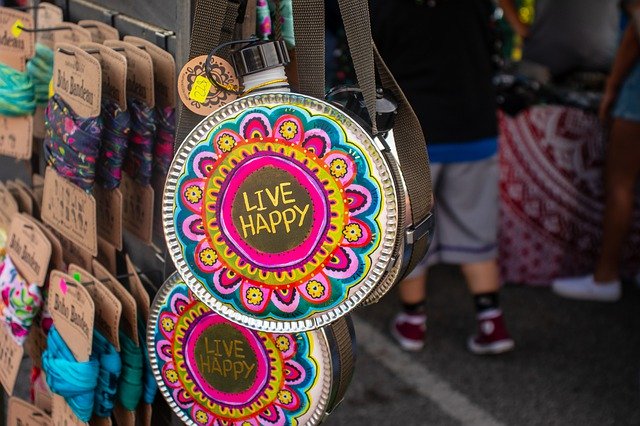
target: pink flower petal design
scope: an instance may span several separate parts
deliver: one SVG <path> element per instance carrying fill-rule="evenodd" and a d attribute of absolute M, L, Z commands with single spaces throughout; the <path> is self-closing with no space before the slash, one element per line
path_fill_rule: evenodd
<path fill-rule="evenodd" d="M 291 359 L 285 361 L 284 371 L 285 375 L 285 382 L 289 385 L 293 386 L 302 383 L 306 378 L 307 373 L 303 366 Z"/>
<path fill-rule="evenodd" d="M 281 353 L 283 359 L 287 359 L 291 358 L 296 354 L 297 350 L 297 344 L 294 335 L 288 334 L 281 334 L 279 335 L 274 335 L 273 337 L 276 344 Z M 286 350 L 283 350 L 282 343 L 286 340 Z M 288 374 L 285 369 L 285 380 Z M 298 374 L 297 373 L 296 378 Z"/>
<path fill-rule="evenodd" d="M 324 162 L 328 165 L 328 169 L 331 175 L 345 187 L 349 186 L 357 174 L 357 168 L 351 157 L 340 151 L 331 151 L 324 157 Z"/>
<path fill-rule="evenodd" d="M 179 315 L 188 307 L 191 302 L 188 297 L 180 293 L 175 293 L 170 302 L 171 309 L 174 314 Z"/>
<path fill-rule="evenodd" d="M 331 261 L 325 266 L 325 272 L 329 277 L 339 279 L 345 279 L 352 276 L 357 270 L 359 265 L 358 258 L 352 249 L 347 247 L 338 247 L 334 252 Z"/>
<path fill-rule="evenodd" d="M 172 391 L 173 399 L 180 408 L 184 409 L 188 409 L 194 405 L 194 401 L 192 397 L 182 388 L 178 388 Z"/>
<path fill-rule="evenodd" d="M 219 269 L 223 266 L 218 257 L 218 253 L 212 248 L 211 248 L 207 239 L 203 239 L 196 247 L 194 254 L 194 259 L 199 269 L 206 273 L 211 273 Z"/>
<path fill-rule="evenodd" d="M 274 125 L 274 136 L 279 139 L 283 139 L 288 142 L 294 144 L 300 144 L 304 133 L 303 125 L 300 119 L 292 115 L 283 115 L 278 119 Z"/>
<path fill-rule="evenodd" d="M 348 224 L 343 229 L 343 245 L 350 247 L 362 247 L 370 243 L 372 239 L 372 234 L 368 225 L 358 219 L 352 218 Z"/>
<path fill-rule="evenodd" d="M 279 391 L 278 395 L 274 401 L 274 404 L 281 407 L 286 410 L 291 411 L 297 410 L 299 407 L 301 402 L 299 397 L 296 392 L 285 386 Z"/>
<path fill-rule="evenodd" d="M 294 312 L 297 308 L 299 304 L 300 300 L 300 296 L 298 291 L 294 287 L 289 289 L 274 289 L 271 296 L 271 301 L 275 307 L 277 307 L 280 311 L 288 313 Z"/>
<path fill-rule="evenodd" d="M 282 408 L 275 405 L 271 405 L 264 410 L 259 416 L 259 421 L 262 425 L 267 426 L 284 426 L 287 421 Z"/>
<path fill-rule="evenodd" d="M 331 297 L 331 285 L 325 274 L 319 273 L 311 278 L 306 282 L 298 286 L 298 289 L 303 298 L 312 303 L 317 304 L 326 302 Z"/>
<path fill-rule="evenodd" d="M 199 241 L 204 238 L 205 234 L 202 218 L 201 216 L 195 214 L 188 217 L 182 224 L 182 231 L 187 238 L 193 241 Z"/>
<path fill-rule="evenodd" d="M 214 148 L 217 155 L 222 156 L 226 154 L 243 141 L 243 138 L 237 133 L 231 130 L 226 129 L 220 131 L 213 137 L 212 142 Z"/>
<path fill-rule="evenodd" d="M 270 299 L 271 293 L 271 288 L 262 287 L 244 280 L 241 285 L 241 293 L 240 298 L 245 308 L 252 312 L 259 313 L 263 312 L 267 306 Z"/>
<path fill-rule="evenodd" d="M 240 285 L 242 281 L 242 277 L 238 275 L 232 271 L 226 268 L 222 268 L 214 272 L 212 279 L 215 289 L 219 292 L 224 295 L 228 295 L 234 293 Z"/>
<path fill-rule="evenodd" d="M 203 201 L 205 197 L 205 183 L 203 179 L 191 179 L 183 183 L 180 190 L 180 193 L 182 204 L 194 213 L 201 214 L 203 207 Z"/>
<path fill-rule="evenodd" d="M 257 139 L 257 138 L 270 136 L 272 132 L 271 126 L 268 118 L 264 114 L 258 113 L 250 113 L 242 121 L 240 125 L 240 134 L 246 139 Z"/>
<path fill-rule="evenodd" d="M 194 172 L 198 177 L 204 179 L 208 178 L 211 173 L 214 169 L 214 165 L 216 160 L 216 156 L 212 152 L 206 151 L 207 152 L 202 152 L 195 156 L 192 163 Z"/>
<path fill-rule="evenodd" d="M 368 189 L 360 185 L 352 184 L 344 191 L 346 192 L 347 204 L 349 211 L 354 214 L 358 214 L 363 211 L 367 210 L 371 205 L 372 201 L 372 197 Z"/>
<path fill-rule="evenodd" d="M 163 312 L 160 316 L 158 323 L 158 328 L 163 336 L 170 341 L 173 339 L 175 329 L 175 325 L 177 321 L 178 317 L 174 314 L 169 312 Z M 165 327 L 165 325 L 171 324 L 174 326 Z"/>
<path fill-rule="evenodd" d="M 306 132 L 302 144 L 303 147 L 312 152 L 317 156 L 321 158 L 331 149 L 331 142 L 329 137 L 325 131 L 320 129 L 313 129 Z"/>

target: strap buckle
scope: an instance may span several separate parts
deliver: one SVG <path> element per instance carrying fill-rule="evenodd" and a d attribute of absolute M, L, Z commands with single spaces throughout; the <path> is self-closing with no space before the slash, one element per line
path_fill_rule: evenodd
<path fill-rule="evenodd" d="M 407 229 L 406 234 L 406 242 L 409 244 L 413 244 L 427 235 L 431 233 L 434 227 L 435 221 L 435 217 L 433 213 L 429 212 L 427 216 L 417 224 L 415 224 L 411 227 Z"/>

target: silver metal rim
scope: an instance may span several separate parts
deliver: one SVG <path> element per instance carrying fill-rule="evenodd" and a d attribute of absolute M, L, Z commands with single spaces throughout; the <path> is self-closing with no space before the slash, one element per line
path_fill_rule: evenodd
<path fill-rule="evenodd" d="M 152 304 L 147 326 L 147 330 L 146 341 L 150 364 L 157 384 L 160 392 L 174 413 L 178 416 L 181 421 L 190 426 L 198 426 L 198 424 L 185 414 L 174 400 L 161 375 L 156 354 L 156 347 L 155 332 L 161 309 L 175 285 L 182 283 L 184 282 L 177 273 L 175 273 L 167 279 L 156 295 Z M 311 425 L 318 425 L 324 420 L 333 383 L 333 366 L 331 362 L 331 353 L 326 333 L 322 329 L 308 332 L 315 335 L 317 344 L 321 345 L 323 367 L 322 386 L 318 402 L 309 418 L 309 422 L 305 423 Z"/>
<path fill-rule="evenodd" d="M 179 273 L 192 291 L 207 305 L 218 314 L 232 321 L 252 329 L 269 332 L 282 332 L 286 333 L 310 331 L 329 324 L 352 310 L 362 303 L 383 279 L 396 249 L 396 237 L 399 227 L 403 225 L 398 223 L 397 198 L 393 175 L 387 161 L 365 130 L 355 121 L 329 103 L 304 95 L 292 93 L 265 93 L 238 99 L 226 105 L 203 120 L 189 135 L 179 147 L 171 165 L 165 185 L 162 206 L 162 220 L 168 250 Z M 300 320 L 284 320 L 258 319 L 237 311 L 215 298 L 192 273 L 182 255 L 173 218 L 174 206 L 178 183 L 189 154 L 205 136 L 220 123 L 228 118 L 233 117 L 249 108 L 260 106 L 282 105 L 283 104 L 295 104 L 335 119 L 347 130 L 358 136 L 358 141 L 367 141 L 358 147 L 367 155 L 380 176 L 381 193 L 385 200 L 387 207 L 386 211 L 387 229 L 383 231 L 377 263 L 371 265 L 369 272 L 360 283 L 356 284 L 352 293 L 339 304 L 331 309 Z"/>

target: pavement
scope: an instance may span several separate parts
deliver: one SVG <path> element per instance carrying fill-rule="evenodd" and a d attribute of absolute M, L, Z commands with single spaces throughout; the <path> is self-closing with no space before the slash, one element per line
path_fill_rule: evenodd
<path fill-rule="evenodd" d="M 326 425 L 627 425 L 640 425 L 640 289 L 631 283 L 625 285 L 623 298 L 620 302 L 609 304 L 565 300 L 554 295 L 546 288 L 508 286 L 502 291 L 501 298 L 509 329 L 516 342 L 516 350 L 510 354 L 486 357 L 471 355 L 465 348 L 466 337 L 474 330 L 473 306 L 458 268 L 440 265 L 432 270 L 429 290 L 427 344 L 423 351 L 416 353 L 401 352 L 391 340 L 387 325 L 398 307 L 397 296 L 393 291 L 376 305 L 359 309 L 355 315 L 358 356 L 354 378 L 343 403 L 329 416 Z"/>
<path fill-rule="evenodd" d="M 509 330 L 516 341 L 516 350 L 509 354 L 491 357 L 474 356 L 466 351 L 465 341 L 475 328 L 473 305 L 462 277 L 456 267 L 438 266 L 431 271 L 427 310 L 429 314 L 426 349 L 417 353 L 404 353 L 392 342 L 387 325 L 398 307 L 397 296 L 393 290 L 379 304 L 355 310 L 358 356 L 354 378 L 343 402 L 326 420 L 327 426 L 395 425 L 640 425 L 640 289 L 634 284 L 625 284 L 622 301 L 610 304 L 570 301 L 555 296 L 546 288 L 507 286 L 500 295 Z M 18 170 L 24 180 L 27 176 L 23 165 L 0 158 L 0 178 L 14 177 Z M 29 386 L 26 380 L 19 382 L 15 393 L 26 398 Z M 28 377 L 28 363 L 24 362 L 21 377 Z"/>

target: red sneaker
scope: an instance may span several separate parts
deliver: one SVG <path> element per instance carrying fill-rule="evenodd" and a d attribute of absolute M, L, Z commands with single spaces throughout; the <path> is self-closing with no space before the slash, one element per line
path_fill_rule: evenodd
<path fill-rule="evenodd" d="M 498 309 L 493 309 L 483 312 L 478 315 L 478 334 L 471 336 L 468 340 L 468 348 L 472 353 L 480 355 L 491 354 L 499 354 L 513 350 L 515 345 L 513 340 L 510 336 L 505 326 L 502 311 Z"/>
<path fill-rule="evenodd" d="M 408 314 L 401 311 L 394 319 L 391 324 L 391 333 L 402 349 L 409 351 L 420 351 L 424 346 L 426 331 L 426 320 L 427 318 L 425 314 Z"/>

